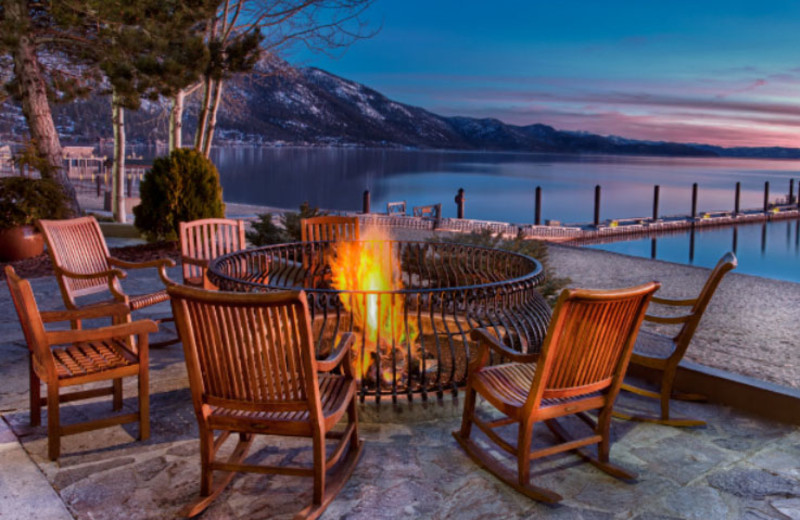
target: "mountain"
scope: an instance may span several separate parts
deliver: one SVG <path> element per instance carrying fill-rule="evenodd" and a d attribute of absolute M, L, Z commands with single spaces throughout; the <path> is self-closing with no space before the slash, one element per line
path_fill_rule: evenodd
<path fill-rule="evenodd" d="M 800 158 L 800 148 L 723 148 L 718 146 L 637 140 L 582 132 L 563 131 L 541 124 L 522 126 L 508 124 L 493 118 L 444 117 L 420 108 L 397 102 L 370 88 L 316 68 L 301 68 L 286 74 L 273 74 L 267 71 L 227 82 L 224 104 L 219 112 L 216 143 L 247 143 L 281 145 L 392 147 L 566 153 L 590 153 L 642 155 Z M 96 96 L 53 108 L 56 125 L 65 142 L 91 142 L 111 138 L 110 103 L 107 97 Z M 166 139 L 168 103 L 164 102 L 145 102 L 140 110 L 126 114 L 128 138 L 131 142 L 152 142 Z M 6 102 L 0 115 L 0 138 L 15 140 L 25 133 L 25 124 L 18 107 Z M 196 125 L 197 101 L 189 102 L 184 126 L 186 143 L 190 140 Z"/>

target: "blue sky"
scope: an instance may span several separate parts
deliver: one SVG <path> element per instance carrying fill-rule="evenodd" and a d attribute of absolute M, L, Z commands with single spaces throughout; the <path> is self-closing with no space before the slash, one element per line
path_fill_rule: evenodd
<path fill-rule="evenodd" d="M 440 114 L 498 118 L 512 124 L 546 123 L 558 128 L 643 139 L 700 142 L 729 146 L 800 146 L 800 1 L 641 0 L 637 1 L 499 0 L 378 0 L 366 15 L 381 31 L 371 39 L 358 41 L 339 56 L 333 57 L 296 50 L 289 59 L 297 64 L 316 66 L 367 85 L 398 101 L 419 106 Z"/>

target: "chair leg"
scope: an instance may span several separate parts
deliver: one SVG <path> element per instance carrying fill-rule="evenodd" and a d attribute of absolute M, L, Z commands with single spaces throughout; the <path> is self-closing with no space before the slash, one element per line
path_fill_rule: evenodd
<path fill-rule="evenodd" d="M 140 370 L 138 376 L 138 389 L 139 411 L 139 419 L 140 433 L 139 438 L 142 442 L 148 440 L 150 436 L 149 398 L 149 374 L 147 364 L 140 364 Z"/>
<path fill-rule="evenodd" d="M 350 440 L 350 445 L 349 450 L 358 449 L 359 443 L 359 435 L 358 420 L 356 400 L 357 399 L 353 398 L 348 406 L 347 410 L 348 420 L 348 424 L 354 424 L 353 429 Z"/>
<path fill-rule="evenodd" d="M 318 428 L 315 428 L 313 439 L 314 482 L 313 501 L 314 505 L 321 505 L 325 494 L 326 467 L 325 444 L 325 433 Z"/>
<path fill-rule="evenodd" d="M 464 411 L 463 411 L 461 428 L 459 434 L 464 439 L 470 438 L 476 401 L 476 391 L 470 386 L 468 386 L 465 392 L 465 396 Z"/>
<path fill-rule="evenodd" d="M 201 470 L 201 496 L 205 497 L 211 494 L 213 479 L 213 472 L 211 468 L 211 464 L 214 458 L 214 443 L 213 430 L 208 429 L 201 425 L 199 434 L 200 440 Z"/>
<path fill-rule="evenodd" d="M 37 376 L 33 367 L 33 356 L 29 355 L 29 378 L 30 388 L 29 392 L 30 404 L 30 422 L 31 426 L 39 426 L 41 423 L 41 383 L 39 377 Z"/>
<path fill-rule="evenodd" d="M 114 411 L 118 411 L 122 409 L 123 405 L 123 394 L 122 381 L 121 377 L 113 380 L 113 398 L 112 407 Z"/>
<path fill-rule="evenodd" d="M 525 421 L 520 421 L 518 428 L 517 459 L 519 484 L 522 488 L 528 486 L 530 482 L 530 456 L 533 432 L 533 425 L 529 424 Z"/>
<path fill-rule="evenodd" d="M 48 427 L 48 456 L 50 460 L 54 461 L 58 459 L 60 455 L 60 421 L 59 392 L 59 388 L 57 384 L 47 384 L 47 405 Z"/>

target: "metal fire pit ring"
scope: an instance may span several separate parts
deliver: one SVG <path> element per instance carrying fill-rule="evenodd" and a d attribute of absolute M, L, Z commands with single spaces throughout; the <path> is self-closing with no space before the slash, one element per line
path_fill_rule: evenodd
<path fill-rule="evenodd" d="M 381 396 L 390 396 L 394 402 L 404 393 L 410 402 L 416 393 L 425 401 L 431 393 L 440 397 L 466 383 L 468 361 L 474 356 L 476 345 L 469 338 L 469 330 L 478 327 L 490 328 L 510 349 L 522 352 L 537 352 L 545 335 L 550 316 L 550 308 L 535 287 L 545 279 L 541 264 L 531 257 L 507 251 L 463 244 L 402 241 L 369 241 L 369 247 L 384 248 L 400 265 L 403 289 L 388 291 L 343 291 L 331 287 L 330 257 L 335 251 L 336 242 L 289 243 L 239 251 L 219 257 L 210 263 L 207 277 L 222 290 L 245 292 L 303 289 L 307 293 L 318 357 L 328 355 L 342 331 L 355 331 L 359 367 L 369 366 L 360 381 L 359 390 L 362 402 L 370 395 L 380 402 Z M 347 298 L 378 301 L 399 309 L 409 340 L 399 343 L 393 339 L 381 348 L 383 355 L 373 354 L 367 359 L 366 336 L 356 314 L 347 310 L 344 302 Z"/>

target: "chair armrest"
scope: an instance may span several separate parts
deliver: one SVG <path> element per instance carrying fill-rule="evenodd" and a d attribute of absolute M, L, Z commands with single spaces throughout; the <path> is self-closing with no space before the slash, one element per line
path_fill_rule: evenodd
<path fill-rule="evenodd" d="M 476 365 L 474 369 L 480 368 L 488 363 L 488 357 L 489 349 L 500 355 L 509 358 L 511 361 L 521 363 L 532 363 L 538 360 L 540 354 L 525 354 L 514 351 L 499 342 L 496 337 L 483 327 L 478 329 L 473 329 L 470 334 L 471 339 L 479 342 L 479 351 L 476 357 Z M 470 370 L 473 370 L 472 363 L 470 363 Z"/>
<path fill-rule="evenodd" d="M 330 372 L 342 363 L 343 359 L 347 361 L 344 368 L 347 375 L 352 375 L 352 364 L 349 356 L 355 337 L 351 332 L 343 333 L 339 343 L 332 353 L 326 359 L 317 361 L 317 369 L 321 372 Z"/>
<path fill-rule="evenodd" d="M 92 329 L 50 331 L 45 333 L 48 344 L 53 345 L 82 342 L 105 340 L 112 338 L 124 338 L 134 335 L 139 335 L 156 332 L 158 328 L 157 324 L 151 320 L 140 320 L 133 322 Z"/>
<path fill-rule="evenodd" d="M 697 300 L 695 299 L 674 299 L 664 298 L 653 296 L 651 299 L 651 304 L 669 305 L 676 306 L 690 306 L 695 304 Z"/>
<path fill-rule="evenodd" d="M 54 311 L 42 311 L 40 314 L 44 323 L 68 321 L 117 316 L 123 316 L 130 313 L 129 307 L 123 303 L 110 303 L 78 309 L 74 309 Z"/>
<path fill-rule="evenodd" d="M 124 279 L 128 275 L 119 269 L 111 269 L 90 273 L 79 273 L 70 271 L 59 266 L 55 266 L 54 269 L 57 274 L 70 278 L 79 279 L 109 278 L 109 282 L 110 284 L 114 278 Z"/>
<path fill-rule="evenodd" d="M 655 323 L 664 324 L 680 324 L 685 323 L 695 316 L 694 314 L 690 314 L 674 316 L 663 316 L 648 314 L 644 315 L 644 321 Z"/>
<path fill-rule="evenodd" d="M 127 302 L 125 294 L 119 291 L 114 281 L 118 279 L 123 279 L 127 277 L 126 273 L 118 269 L 110 269 L 93 273 L 78 273 L 67 270 L 59 266 L 55 266 L 54 269 L 56 273 L 69 278 L 82 279 L 107 278 L 108 288 L 116 300 Z"/>
<path fill-rule="evenodd" d="M 195 265 L 205 268 L 207 268 L 210 262 L 209 260 L 205 259 L 196 258 L 187 256 L 182 256 L 180 261 L 184 264 L 188 264 Z"/>
<path fill-rule="evenodd" d="M 126 261 L 112 257 L 107 257 L 108 263 L 113 266 L 128 269 L 154 268 L 167 267 L 173 267 L 176 265 L 173 260 L 166 258 L 151 260 L 143 262 L 132 262 Z"/>

